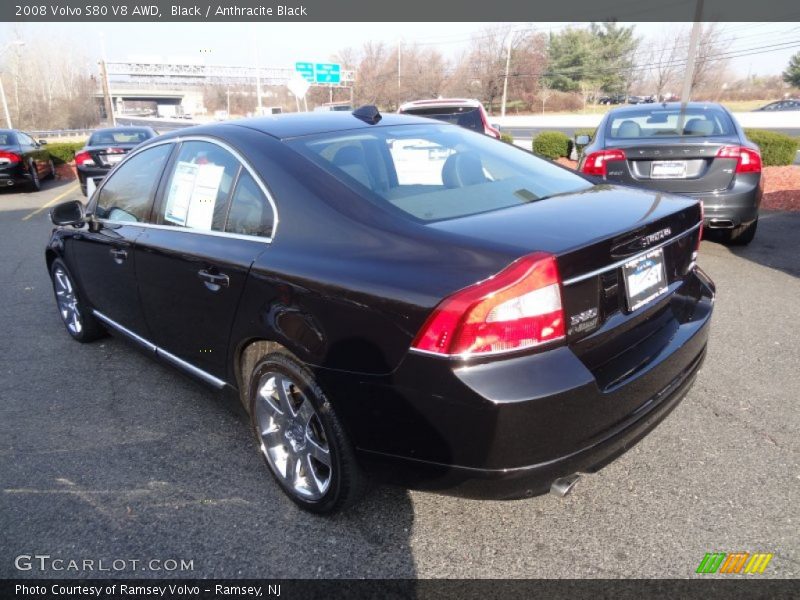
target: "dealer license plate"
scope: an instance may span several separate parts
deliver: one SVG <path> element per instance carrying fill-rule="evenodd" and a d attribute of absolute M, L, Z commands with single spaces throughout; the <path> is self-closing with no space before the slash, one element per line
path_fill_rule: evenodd
<path fill-rule="evenodd" d="M 653 161 L 651 164 L 651 178 L 671 178 L 686 178 L 687 164 L 685 161 Z"/>
<path fill-rule="evenodd" d="M 632 312 L 657 298 L 667 292 L 668 286 L 664 261 L 663 249 L 659 248 L 651 251 L 634 259 L 623 265 L 623 275 L 626 291 L 628 310 Z"/>

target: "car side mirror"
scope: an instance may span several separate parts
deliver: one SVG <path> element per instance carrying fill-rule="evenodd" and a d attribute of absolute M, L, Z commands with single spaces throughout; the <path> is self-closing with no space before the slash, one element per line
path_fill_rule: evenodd
<path fill-rule="evenodd" d="M 575 138 L 575 141 L 576 145 L 581 146 L 585 146 L 589 144 L 591 140 L 590 136 L 586 135 L 580 135 Z"/>
<path fill-rule="evenodd" d="M 494 123 L 490 124 L 492 128 L 493 128 L 499 131 L 501 128 L 500 124 L 496 123 Z"/>
<path fill-rule="evenodd" d="M 39 141 L 38 139 L 38 144 L 41 145 L 47 145 L 47 140 L 41 139 Z"/>
<path fill-rule="evenodd" d="M 75 225 L 82 225 L 86 220 L 85 210 L 82 202 L 78 200 L 72 200 L 57 205 L 51 210 L 50 215 L 51 220 L 54 225 L 58 226 Z"/>

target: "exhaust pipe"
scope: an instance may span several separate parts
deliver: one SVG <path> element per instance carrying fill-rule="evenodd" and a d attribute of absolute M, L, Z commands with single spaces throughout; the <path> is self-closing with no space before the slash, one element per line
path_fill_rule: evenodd
<path fill-rule="evenodd" d="M 734 223 L 730 220 L 724 219 L 716 219 L 709 221 L 708 225 L 710 229 L 730 229 L 734 227 Z"/>
<path fill-rule="evenodd" d="M 570 475 L 558 478 L 552 482 L 550 489 L 550 493 L 562 498 L 566 496 L 578 482 L 580 475 L 576 473 Z"/>

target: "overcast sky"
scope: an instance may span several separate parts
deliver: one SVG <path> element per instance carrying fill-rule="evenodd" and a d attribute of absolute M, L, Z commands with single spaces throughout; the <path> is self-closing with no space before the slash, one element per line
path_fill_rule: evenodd
<path fill-rule="evenodd" d="M 171 62 L 198 61 L 214 64 L 251 66 L 255 64 L 254 41 L 257 36 L 261 66 L 288 67 L 299 61 L 328 61 L 339 49 L 349 46 L 357 47 L 370 40 L 395 44 L 401 36 L 405 43 L 418 43 L 436 47 L 448 58 L 457 58 L 465 48 L 471 35 L 487 25 L 482 23 L 259 23 L 53 23 L 14 25 L 6 23 L 0 25 L 0 39 L 12 37 L 14 26 L 26 34 L 48 39 L 59 38 L 93 63 L 99 56 L 103 39 L 108 60 L 117 61 L 146 59 Z M 732 58 L 730 65 L 742 78 L 748 74 L 778 74 L 785 68 L 791 55 L 800 50 L 800 22 L 788 23 L 729 23 L 720 25 L 732 41 L 727 51 L 751 55 Z M 646 41 L 690 28 L 690 24 L 636 23 L 636 33 Z M 531 25 L 540 30 L 561 29 L 569 24 L 536 23 Z M 520 29 L 528 24 L 516 23 L 508 25 Z"/>

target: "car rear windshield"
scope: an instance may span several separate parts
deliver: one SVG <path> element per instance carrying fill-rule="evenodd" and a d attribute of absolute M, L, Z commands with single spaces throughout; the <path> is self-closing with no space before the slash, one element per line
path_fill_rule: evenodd
<path fill-rule="evenodd" d="M 17 140 L 15 134 L 12 132 L 0 132 L 0 146 L 13 146 L 17 145 Z"/>
<path fill-rule="evenodd" d="M 297 138 L 288 142 L 291 146 L 330 173 L 375 202 L 393 207 L 423 222 L 455 218 L 525 204 L 560 194 L 589 189 L 592 185 L 580 176 L 503 142 L 453 126 L 433 124 L 383 127 Z"/>
<path fill-rule="evenodd" d="M 107 130 L 95 132 L 90 138 L 88 144 L 90 146 L 119 143 L 140 143 L 149 139 L 154 136 L 149 130 L 143 129 L 122 129 L 118 130 Z"/>
<path fill-rule="evenodd" d="M 445 107 L 438 106 L 434 107 L 425 107 L 404 109 L 402 113 L 430 118 L 457 125 L 483 133 L 484 129 L 479 107 L 473 107 L 457 106 Z"/>
<path fill-rule="evenodd" d="M 617 115 L 611 115 L 607 122 L 606 137 L 614 139 L 628 139 L 690 136 L 695 137 L 722 136 L 735 134 L 735 129 L 730 117 L 725 111 L 715 107 L 688 107 L 682 114 L 679 107 L 671 108 L 645 107 L 636 111 L 627 110 Z"/>

